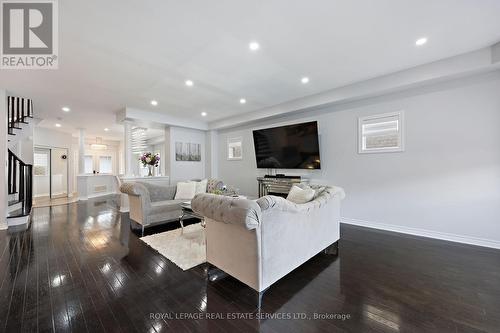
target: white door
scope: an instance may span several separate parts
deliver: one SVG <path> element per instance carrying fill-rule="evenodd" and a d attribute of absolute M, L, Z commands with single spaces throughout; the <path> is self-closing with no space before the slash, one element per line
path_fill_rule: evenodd
<path fill-rule="evenodd" d="M 33 184 L 33 193 L 34 197 L 50 197 L 50 149 L 46 148 L 34 148 Z"/>
<path fill-rule="evenodd" d="M 50 166 L 51 174 L 51 198 L 68 197 L 68 150 L 60 148 L 51 148 L 51 168 Z"/>

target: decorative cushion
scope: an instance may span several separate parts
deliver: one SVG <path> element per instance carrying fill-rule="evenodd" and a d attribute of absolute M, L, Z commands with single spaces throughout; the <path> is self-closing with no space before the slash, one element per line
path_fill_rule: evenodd
<path fill-rule="evenodd" d="M 300 184 L 295 185 L 302 189 L 307 189 L 312 188 L 315 192 L 315 196 L 314 194 L 313 200 L 320 196 L 323 191 L 325 190 L 326 186 L 318 185 L 314 185 L 310 186 L 306 184 L 302 183 L 298 183 Z"/>
<path fill-rule="evenodd" d="M 314 189 L 310 188 L 305 188 L 303 189 L 299 187 L 294 185 L 291 189 L 286 199 L 297 204 L 303 204 L 313 200 L 315 193 L 316 193 Z"/>
<path fill-rule="evenodd" d="M 196 183 L 194 182 L 181 182 L 177 183 L 177 192 L 176 190 L 175 200 L 190 200 L 195 196 L 196 192 Z"/>
<path fill-rule="evenodd" d="M 195 194 L 207 193 L 207 187 L 208 179 L 203 179 L 205 180 L 197 181 L 191 181 L 194 182 L 196 185 L 195 190 Z"/>
<path fill-rule="evenodd" d="M 223 185 L 224 185 L 222 181 L 215 179 L 208 179 L 207 188 L 207 192 L 209 193 L 213 193 L 214 191 L 222 189 Z"/>

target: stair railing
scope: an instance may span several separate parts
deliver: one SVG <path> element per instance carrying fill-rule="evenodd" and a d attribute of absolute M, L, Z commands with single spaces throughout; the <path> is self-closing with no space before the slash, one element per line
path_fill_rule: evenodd
<path fill-rule="evenodd" d="M 32 205 L 33 183 L 33 165 L 25 163 L 12 152 L 13 151 L 8 150 L 8 195 L 17 194 L 18 196 L 18 200 L 22 205 L 22 215 L 28 215 L 31 211 Z"/>
<path fill-rule="evenodd" d="M 8 134 L 14 135 L 14 128 L 20 128 L 18 125 L 22 123 L 27 123 L 27 118 L 33 118 L 33 101 L 30 99 L 18 97 L 8 96 Z"/>

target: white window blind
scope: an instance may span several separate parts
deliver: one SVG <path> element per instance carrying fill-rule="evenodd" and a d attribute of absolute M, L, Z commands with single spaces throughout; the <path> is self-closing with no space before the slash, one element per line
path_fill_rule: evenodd
<path fill-rule="evenodd" d="M 93 158 L 91 155 L 88 155 L 84 156 L 84 172 L 85 174 L 89 174 L 93 173 Z"/>
<path fill-rule="evenodd" d="M 112 160 L 111 156 L 100 156 L 99 159 L 99 172 L 102 174 L 111 174 L 113 173 L 112 168 Z"/>
<path fill-rule="evenodd" d="M 386 152 L 399 152 L 404 150 L 403 133 L 403 112 L 397 112 L 359 118 L 359 153 Z"/>

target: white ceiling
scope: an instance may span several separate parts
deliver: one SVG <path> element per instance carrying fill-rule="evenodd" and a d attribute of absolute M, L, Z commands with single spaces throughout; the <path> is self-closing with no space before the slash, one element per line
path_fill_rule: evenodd
<path fill-rule="evenodd" d="M 59 0 L 60 43 L 59 69 L 44 71 L 0 71 L 0 86 L 16 94 L 34 98 L 37 116 L 44 119 L 40 125 L 53 128 L 56 121 L 63 125 L 62 130 L 73 132 L 79 127 L 86 127 L 89 134 L 112 138 L 120 137 L 121 126 L 115 124 L 115 113 L 126 106 L 162 112 L 175 116 L 200 120 L 202 110 L 208 113 L 206 120 L 211 121 L 267 107 L 341 86 L 488 46 L 500 40 L 500 1 L 496 0 L 390 0 L 296 1 L 284 0 L 262 1 L 220 0 L 216 1 L 116 0 Z M 254 40 L 261 44 L 259 52 L 249 52 L 248 43 Z M 415 47 L 416 38 L 428 37 L 428 43 L 422 47 Z M 301 76 L 308 76 L 311 82 L 306 85 L 300 83 Z M 193 88 L 183 85 L 186 78 L 194 81 Z M 61 112 L 61 107 L 67 105 L 73 110 L 68 113 Z M 160 104 L 153 108 L 149 103 L 153 98 Z M 247 98 L 247 104 L 239 105 L 240 97 Z M 105 126 L 112 130 L 104 133 Z"/>

